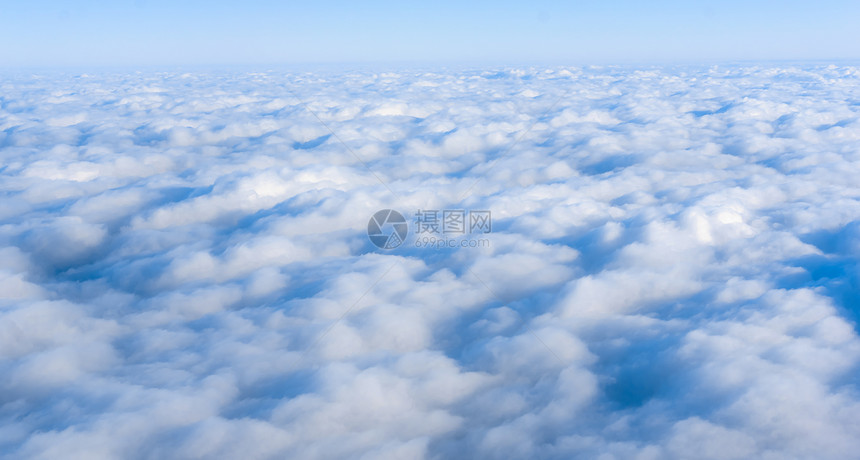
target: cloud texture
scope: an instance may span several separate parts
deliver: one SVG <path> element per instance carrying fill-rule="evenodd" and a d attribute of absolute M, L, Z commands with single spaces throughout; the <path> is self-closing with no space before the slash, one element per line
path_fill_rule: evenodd
<path fill-rule="evenodd" d="M 0 452 L 9 459 L 302 458 L 415 458 L 795 459 L 850 458 L 860 451 L 860 341 L 856 327 L 860 304 L 860 69 L 853 67 L 758 67 L 692 68 L 517 68 L 490 71 L 258 73 L 5 74 L 0 85 Z M 388 207 L 410 215 L 419 209 L 490 209 L 494 216 L 486 248 L 377 250 L 366 237 L 368 217 Z"/>

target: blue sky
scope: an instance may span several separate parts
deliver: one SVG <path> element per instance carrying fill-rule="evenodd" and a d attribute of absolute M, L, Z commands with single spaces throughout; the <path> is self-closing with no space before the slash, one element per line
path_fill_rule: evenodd
<path fill-rule="evenodd" d="M 305 2 L 247 1 L 243 2 L 134 0 L 108 3 L 90 1 L 72 2 L 37 0 L 25 2 L 5 2 L 0 10 L 0 65 L 220 64 L 434 61 L 469 62 L 613 62 L 784 59 L 860 59 L 860 33 L 855 23 L 860 16 L 860 1 L 750 1 L 698 2 L 668 1 L 641 2 L 624 0 L 567 2 L 540 1 L 524 2 L 494 1 L 460 2 L 325 1 Z"/>

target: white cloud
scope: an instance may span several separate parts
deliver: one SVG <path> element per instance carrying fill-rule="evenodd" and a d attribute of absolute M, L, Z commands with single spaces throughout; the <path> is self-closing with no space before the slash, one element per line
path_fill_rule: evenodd
<path fill-rule="evenodd" d="M 852 458 L 860 448 L 858 301 L 860 297 L 860 159 L 855 67 L 752 67 L 666 68 L 587 68 L 375 73 L 109 73 L 77 79 L 47 74 L 35 79 L 6 74 L 0 113 L 0 376 L 0 458 L 640 458 Z M 419 209 L 492 210 L 493 228 L 486 248 L 416 248 L 413 215 Z M 392 251 L 375 250 L 366 236 L 368 218 L 386 207 L 406 213 L 412 225 L 406 244 Z"/>

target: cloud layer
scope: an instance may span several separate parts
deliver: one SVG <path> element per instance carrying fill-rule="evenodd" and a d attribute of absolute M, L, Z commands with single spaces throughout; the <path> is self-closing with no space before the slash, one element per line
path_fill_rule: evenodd
<path fill-rule="evenodd" d="M 615 458 L 619 459 L 850 458 L 860 450 L 860 344 L 856 324 L 860 308 L 860 69 L 853 67 L 750 67 L 696 68 L 516 68 L 488 71 L 312 73 L 166 73 L 4 75 L 0 90 L 0 440 L 5 458 Z M 387 207 L 409 215 L 420 209 L 489 209 L 494 215 L 489 247 L 378 250 L 366 235 L 370 215 Z"/>

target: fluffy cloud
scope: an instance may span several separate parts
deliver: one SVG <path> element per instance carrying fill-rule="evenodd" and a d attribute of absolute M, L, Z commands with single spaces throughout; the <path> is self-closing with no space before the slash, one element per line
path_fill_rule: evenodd
<path fill-rule="evenodd" d="M 853 67 L 750 67 L 668 68 L 590 68 L 322 73 L 168 73 L 4 75 L 0 106 L 0 451 L 5 458 L 701 458 L 852 458 L 860 449 L 860 397 L 855 379 L 860 359 L 857 323 L 860 300 L 860 125 L 856 92 L 860 71 Z M 366 237 L 367 220 L 376 210 L 394 208 L 410 217 L 418 209 L 490 209 L 494 220 L 487 247 L 422 249 L 408 243 L 394 250 L 377 250 Z"/>

